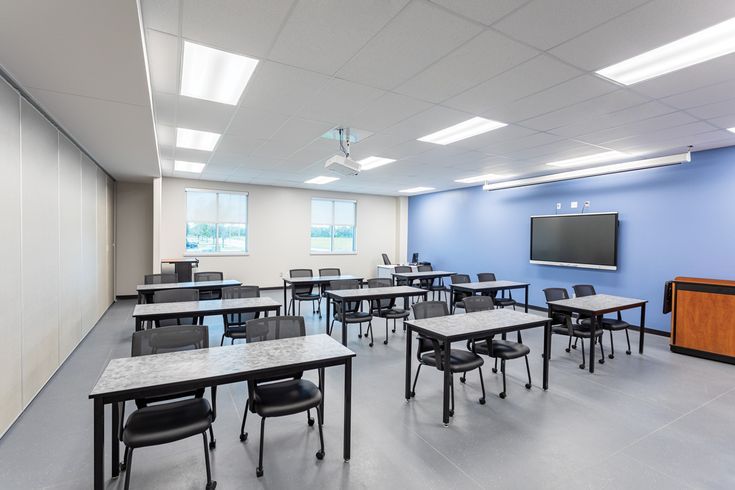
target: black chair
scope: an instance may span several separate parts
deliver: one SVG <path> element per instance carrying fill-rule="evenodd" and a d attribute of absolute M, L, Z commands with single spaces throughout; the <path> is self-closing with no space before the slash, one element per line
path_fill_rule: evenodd
<path fill-rule="evenodd" d="M 259 312 L 253 312 L 251 313 L 232 313 L 223 315 L 223 323 L 224 327 L 221 342 L 222 347 L 225 337 L 232 339 L 230 344 L 234 344 L 234 339 L 246 339 L 246 326 L 247 322 L 259 317 Z M 260 297 L 260 290 L 258 286 L 235 286 L 222 288 L 222 299 L 248 298 L 256 298 Z"/>
<path fill-rule="evenodd" d="M 385 266 L 386 265 L 391 265 L 391 262 L 387 254 L 383 253 L 382 254 L 382 258 Z"/>
<path fill-rule="evenodd" d="M 374 343 L 372 327 L 372 321 L 373 317 L 371 313 L 360 311 L 362 301 L 332 301 L 333 307 L 333 318 L 328 332 L 331 336 L 335 320 L 345 324 L 359 324 L 359 331 L 358 338 L 363 338 L 362 328 L 362 324 L 367 322 L 368 326 L 364 336 L 367 337 L 368 333 L 370 334 L 370 341 L 369 346 L 373 347 Z M 359 280 L 346 279 L 346 280 L 331 281 L 329 285 L 331 290 L 338 290 L 357 289 L 361 286 Z"/>
<path fill-rule="evenodd" d="M 412 268 L 409 266 L 394 266 L 394 273 L 408 273 L 412 272 Z M 412 280 L 401 278 L 395 278 L 396 285 L 401 286 L 411 286 L 413 282 Z"/>
<path fill-rule="evenodd" d="M 512 293 L 509 289 L 508 293 L 509 297 L 505 299 L 505 291 L 502 292 L 500 298 L 497 297 L 497 290 L 490 293 L 482 293 L 485 295 L 490 295 L 493 299 L 495 306 L 502 308 L 512 306 L 515 311 L 516 301 L 512 297 Z M 494 273 L 478 273 L 478 282 L 494 282 L 497 280 Z"/>
<path fill-rule="evenodd" d="M 196 272 L 193 277 L 195 282 L 210 281 L 223 281 L 223 272 Z M 213 291 L 200 291 L 200 300 L 206 300 L 219 299 L 221 298 L 221 294 L 219 290 Z"/>
<path fill-rule="evenodd" d="M 175 273 L 163 273 L 161 274 L 149 274 L 144 276 L 144 284 L 163 284 L 174 283 L 178 282 L 178 275 Z"/>
<path fill-rule="evenodd" d="M 564 351 L 571 352 L 571 342 L 573 337 L 581 341 L 582 351 L 582 362 L 579 366 L 580 369 L 585 369 L 586 363 L 586 359 L 584 345 L 584 339 L 590 339 L 591 343 L 590 348 L 594 348 L 594 341 L 599 339 L 601 358 L 598 362 L 604 365 L 604 352 L 602 342 L 602 337 L 603 329 L 598 329 L 595 333 L 595 339 L 592 339 L 591 330 L 589 325 L 578 324 L 573 321 L 571 314 L 564 312 L 556 311 L 551 315 L 552 323 L 552 334 L 564 335 L 569 337 L 568 346 Z M 564 288 L 547 288 L 543 290 L 547 302 L 569 299 L 568 291 Z"/>
<path fill-rule="evenodd" d="M 384 344 L 388 345 L 388 323 L 389 319 L 393 319 L 393 327 L 392 332 L 395 333 L 396 329 L 396 323 L 397 319 L 401 319 L 405 320 L 410 315 L 409 311 L 396 307 L 396 298 L 386 298 L 388 299 L 371 300 L 370 310 L 373 315 L 385 319 L 385 337 Z M 367 283 L 369 288 L 386 287 L 391 287 L 392 283 L 391 279 L 385 278 L 376 278 L 374 279 L 368 279 Z"/>
<path fill-rule="evenodd" d="M 314 293 L 314 285 L 292 285 L 292 295 L 287 312 L 291 311 L 295 313 L 294 302 L 298 302 L 298 313 L 300 316 L 300 303 L 304 301 L 311 302 L 312 304 L 312 313 L 319 313 L 321 318 L 320 301 L 321 297 L 320 293 Z M 296 278 L 313 277 L 313 273 L 311 269 L 292 269 L 289 272 L 291 278 Z M 314 301 L 317 305 L 317 309 L 314 308 Z"/>
<path fill-rule="evenodd" d="M 199 291 L 195 289 L 175 289 L 171 290 L 154 291 L 153 299 L 153 303 L 169 303 L 195 301 L 199 301 Z M 176 325 L 194 325 L 199 323 L 199 316 L 191 316 L 193 317 L 170 319 L 165 319 L 155 320 L 155 327 L 160 327 Z"/>
<path fill-rule="evenodd" d="M 449 412 L 450 416 L 454 416 L 454 386 L 453 381 L 455 373 L 460 372 L 465 373 L 478 368 L 483 396 L 479 400 L 479 404 L 485 404 L 485 390 L 481 367 L 484 362 L 482 358 L 474 352 L 458 349 L 451 349 L 451 345 L 447 346 L 436 340 L 417 335 L 418 342 L 417 357 L 419 363 L 411 392 L 411 397 L 415 397 L 415 388 L 421 367 L 424 365 L 436 367 L 439 371 L 444 371 L 443 354 L 445 348 L 450 348 L 450 364 L 449 369 L 452 375 L 450 384 L 451 392 L 451 407 Z M 413 305 L 414 317 L 418 320 L 449 315 L 447 303 L 443 301 L 423 301 Z"/>
<path fill-rule="evenodd" d="M 472 341 L 468 341 L 467 346 L 469 350 L 477 354 L 486 355 L 495 359 L 496 365 L 492 372 L 497 373 L 497 360 L 500 359 L 500 368 L 503 380 L 503 389 L 499 396 L 502 399 L 506 398 L 506 382 L 505 361 L 524 357 L 527 370 L 528 381 L 525 385 L 526 389 L 531 389 L 532 385 L 528 356 L 530 352 L 530 348 L 522 343 L 521 331 L 517 331 L 517 342 L 509 341 L 504 338 L 500 340 L 496 340 L 491 337 L 486 339 Z M 465 311 L 468 313 L 491 310 L 495 307 L 491 296 L 481 296 L 471 296 L 464 299 Z M 461 382 L 465 382 L 464 375 L 460 379 Z"/>
<path fill-rule="evenodd" d="M 214 449 L 215 443 L 212 426 L 216 416 L 216 387 L 211 387 L 212 404 L 204 396 L 204 389 L 189 392 L 169 393 L 164 395 L 135 400 L 137 408 L 121 426 L 119 437 L 125 445 L 123 464 L 126 473 L 124 490 L 129 488 L 133 451 L 139 448 L 165 444 L 201 434 L 203 438 L 207 481 L 206 489 L 214 489 L 217 482 L 212 480 L 208 449 Z M 190 325 L 188 326 L 164 327 L 159 329 L 135 332 L 132 338 L 132 356 L 150 355 L 160 353 L 205 348 L 209 346 L 208 326 Z M 124 404 L 122 404 L 120 419 L 124 420 Z M 207 430 L 212 437 L 208 443 Z"/>
<path fill-rule="evenodd" d="M 442 293 L 446 294 L 447 290 L 443 283 L 443 279 L 438 277 L 438 282 L 433 278 L 429 279 L 420 279 L 419 287 L 428 291 L 432 291 L 432 300 L 436 299 L 436 295 L 438 292 L 438 299 L 441 300 Z M 431 265 L 426 264 L 417 266 L 417 271 L 419 272 L 434 271 Z"/>
<path fill-rule="evenodd" d="M 454 291 L 452 295 L 451 302 L 451 313 L 453 314 L 457 308 L 464 308 L 463 299 L 471 295 L 470 293 L 461 291 Z M 452 284 L 457 284 L 470 283 L 470 279 L 469 275 L 465 274 L 453 274 L 450 278 Z"/>
<path fill-rule="evenodd" d="M 627 322 L 623 321 L 621 312 L 617 312 L 617 319 L 601 317 L 601 329 L 609 331 L 611 345 L 610 346 L 611 352 L 608 356 L 609 359 L 614 359 L 614 350 L 613 331 L 617 331 L 624 330 L 626 335 L 627 347 L 626 354 L 631 356 L 631 349 L 628 329 L 630 326 Z M 594 295 L 597 294 L 593 285 L 574 285 L 573 288 L 577 297 Z M 589 325 L 591 319 L 580 319 L 580 323 Z"/>
<path fill-rule="evenodd" d="M 259 478 L 263 475 L 263 461 L 264 427 L 266 418 L 286 416 L 306 411 L 309 427 L 315 423 L 310 414 L 310 409 L 316 409 L 320 441 L 320 449 L 316 454 L 317 459 L 322 460 L 325 454 L 322 428 L 324 416 L 321 412 L 322 392 L 320 388 L 310 381 L 302 379 L 303 371 L 296 371 L 274 378 L 248 381 L 248 399 L 246 403 L 241 429 L 240 440 L 247 441 L 247 435 L 244 431 L 248 410 L 261 416 L 259 462 L 256 473 Z M 250 320 L 247 330 L 247 343 L 305 336 L 305 326 L 303 316 L 275 316 Z M 320 387 L 322 383 L 321 370 L 320 372 Z"/>
<path fill-rule="evenodd" d="M 338 268 L 320 268 L 319 271 L 319 277 L 332 276 L 341 276 L 341 270 Z M 326 292 L 328 289 L 328 284 L 322 284 L 320 289 L 322 290 L 320 292 L 322 297 L 326 297 Z"/>

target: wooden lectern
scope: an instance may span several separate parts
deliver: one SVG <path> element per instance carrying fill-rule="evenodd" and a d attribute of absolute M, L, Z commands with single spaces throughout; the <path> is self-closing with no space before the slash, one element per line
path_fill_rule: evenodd
<path fill-rule="evenodd" d="M 178 259 L 162 259 L 161 264 L 173 264 L 178 277 L 179 282 L 192 282 L 192 268 L 198 266 L 199 260 L 198 258 L 180 258 Z"/>

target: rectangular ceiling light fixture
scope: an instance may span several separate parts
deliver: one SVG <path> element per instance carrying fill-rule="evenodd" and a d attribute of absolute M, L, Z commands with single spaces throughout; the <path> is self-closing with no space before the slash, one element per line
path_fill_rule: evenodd
<path fill-rule="evenodd" d="M 180 95 L 231 105 L 237 105 L 241 95 L 252 75 L 257 65 L 259 60 L 235 54 L 193 43 L 188 41 L 184 41 L 184 51 Z"/>
<path fill-rule="evenodd" d="M 359 160 L 358 161 L 361 170 L 368 170 L 376 168 L 397 161 L 394 159 L 392 159 L 374 156 L 372 156 Z"/>
<path fill-rule="evenodd" d="M 608 162 L 614 160 L 632 156 L 625 153 L 616 151 L 609 151 L 607 152 L 598 153 L 585 156 L 562 160 L 557 161 L 547 162 L 546 165 L 563 168 L 591 164 Z"/>
<path fill-rule="evenodd" d="M 488 191 L 527 186 L 567 180 L 632 171 L 690 162 L 691 160 L 690 152 L 686 152 L 681 154 L 607 165 L 569 171 L 529 178 L 496 183 L 490 183 L 483 186 L 483 190 Z"/>
<path fill-rule="evenodd" d="M 177 128 L 176 137 L 176 147 L 180 148 L 207 151 L 212 151 L 216 145 L 221 135 L 217 133 L 196 130 L 181 128 Z"/>
<path fill-rule="evenodd" d="M 427 142 L 441 145 L 445 145 L 507 126 L 508 124 L 479 117 L 475 117 L 431 134 L 418 138 L 419 141 Z"/>
<path fill-rule="evenodd" d="M 732 128 L 728 128 L 727 130 L 733 133 L 735 133 L 735 127 L 730 127 Z"/>
<path fill-rule="evenodd" d="M 497 180 L 505 178 L 510 178 L 510 175 L 503 176 L 495 174 L 486 174 L 482 175 L 460 179 L 455 180 L 454 182 L 459 183 L 463 183 L 468 184 L 488 181 L 491 180 Z"/>
<path fill-rule="evenodd" d="M 599 75 L 624 85 L 630 85 L 735 52 L 735 17 L 723 22 L 636 56 L 597 71 Z"/>
<path fill-rule="evenodd" d="M 320 176 L 316 177 L 308 180 L 303 183 L 310 184 L 318 184 L 320 185 L 330 183 L 340 179 L 338 177 Z"/>
<path fill-rule="evenodd" d="M 174 170 L 179 172 L 200 173 L 202 172 L 205 166 L 205 163 L 176 160 L 175 163 Z"/>
<path fill-rule="evenodd" d="M 435 189 L 431 187 L 415 187 L 413 188 L 406 189 L 398 191 L 401 193 L 417 193 L 429 191 L 430 191 Z"/>

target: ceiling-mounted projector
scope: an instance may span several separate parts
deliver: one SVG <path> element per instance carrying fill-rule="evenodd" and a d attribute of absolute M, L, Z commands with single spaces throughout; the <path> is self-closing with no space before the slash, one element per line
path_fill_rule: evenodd
<path fill-rule="evenodd" d="M 358 175 L 360 171 L 360 164 L 346 156 L 340 155 L 335 155 L 328 159 L 325 164 L 325 168 L 341 175 Z"/>

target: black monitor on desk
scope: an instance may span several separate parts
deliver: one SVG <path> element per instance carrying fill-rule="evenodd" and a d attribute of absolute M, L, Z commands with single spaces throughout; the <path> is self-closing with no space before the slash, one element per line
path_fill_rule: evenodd
<path fill-rule="evenodd" d="M 412 256 L 411 264 L 418 264 L 419 260 L 419 253 L 415 252 Z"/>

